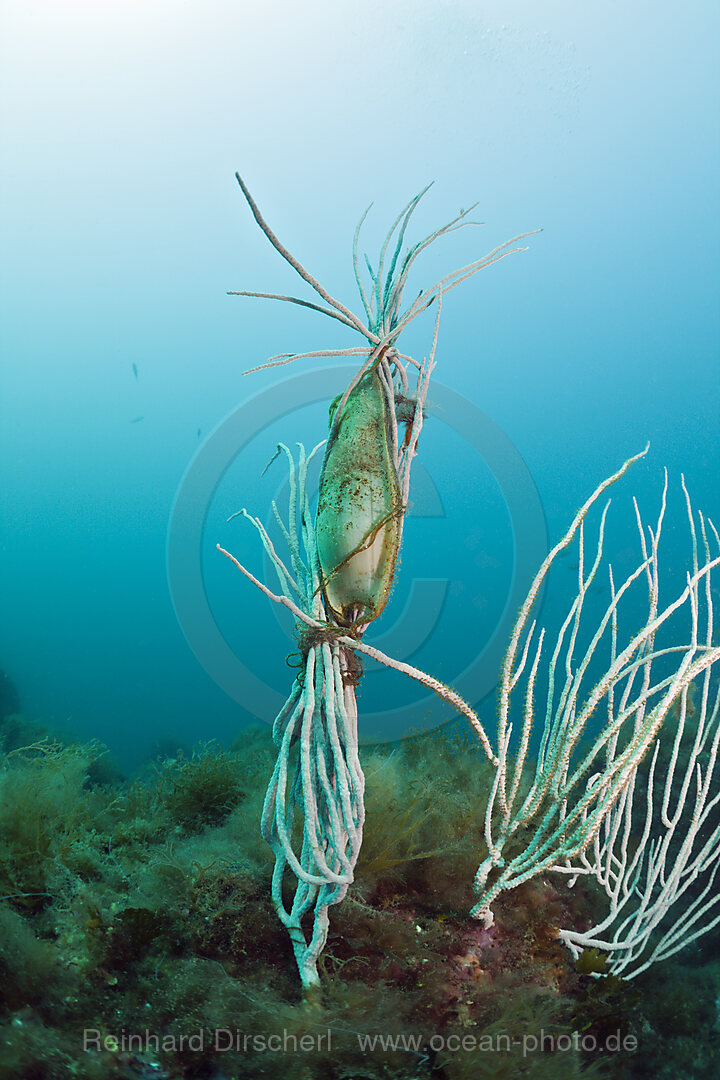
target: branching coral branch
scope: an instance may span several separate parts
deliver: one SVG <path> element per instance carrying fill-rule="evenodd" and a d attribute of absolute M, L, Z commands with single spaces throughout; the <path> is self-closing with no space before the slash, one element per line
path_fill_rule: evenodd
<path fill-rule="evenodd" d="M 574 879 L 581 874 L 593 876 L 608 896 L 607 916 L 585 932 L 564 928 L 559 935 L 576 957 L 586 947 L 606 952 L 606 971 L 629 980 L 688 945 L 720 923 L 720 895 L 714 886 L 720 865 L 720 786 L 717 769 L 720 740 L 720 685 L 712 682 L 713 668 L 720 658 L 720 648 L 713 645 L 714 616 L 711 574 L 720 561 L 712 556 L 710 540 L 720 550 L 720 539 L 711 522 L 698 514 L 704 564 L 699 565 L 697 526 L 683 478 L 683 485 L 692 540 L 693 562 L 686 590 L 692 606 L 693 646 L 698 655 L 678 684 L 681 688 L 673 703 L 675 729 L 656 741 L 648 770 L 641 761 L 633 765 L 625 790 L 604 819 L 590 849 L 560 868 Z M 598 782 L 594 775 L 587 786 Z"/>
<path fill-rule="evenodd" d="M 646 531 L 637 512 L 641 559 L 617 589 L 609 567 L 610 603 L 597 621 L 587 615 L 586 597 L 603 561 L 606 506 L 602 514 L 594 558 L 585 571 L 584 519 L 593 504 L 641 455 L 636 455 L 599 486 L 579 511 L 569 529 L 543 562 L 513 631 L 502 674 L 498 732 L 498 772 L 486 813 L 487 858 L 480 865 L 474 884 L 479 897 L 471 913 L 491 924 L 493 902 L 500 894 L 546 871 L 604 874 L 600 868 L 610 855 L 633 803 L 631 794 L 638 770 L 671 711 L 684 699 L 693 680 L 707 678 L 720 653 L 700 631 L 704 596 L 707 626 L 712 627 L 710 575 L 720 562 L 705 542 L 705 561 L 699 562 L 692 516 L 693 565 L 680 592 L 663 606 L 660 602 L 659 548 L 666 503 L 667 477 L 656 525 Z M 577 537 L 579 549 L 578 591 L 543 667 L 545 632 L 540 630 L 532 653 L 537 623 L 530 621 L 541 585 L 558 555 Z M 619 611 L 625 612 L 637 582 L 647 585 L 647 610 L 641 626 L 623 647 L 619 647 Z M 529 788 L 523 790 L 529 739 L 538 713 L 543 722 L 538 759 Z M 645 842 L 653 845 L 649 859 L 657 882 L 663 873 L 658 860 L 662 846 L 654 828 L 646 830 Z M 591 675 L 604 642 L 609 644 L 610 656 L 605 672 L 593 681 Z M 514 761 L 510 754 L 512 708 L 519 712 L 520 734 Z M 656 643 L 658 631 L 667 629 L 672 619 L 675 637 L 665 648 Z M 521 828 L 524 836 L 522 848 L 507 859 L 506 853 Z M 591 727 L 602 704 L 608 713 L 598 729 Z M 546 691 L 544 704 L 538 697 L 537 684 L 540 671 Z M 595 844 L 595 864 L 589 863 L 585 853 Z M 671 792 L 666 790 L 662 805 L 664 816 Z M 678 631 L 676 622 L 683 613 L 687 621 Z M 710 738 L 704 726 L 698 745 Z M 683 803 L 689 787 L 689 779 L 681 791 Z M 631 875 L 639 873 L 637 861 L 631 864 Z M 568 932 L 567 942 L 580 940 Z M 584 652 L 580 643 L 589 640 Z"/>
<path fill-rule="evenodd" d="M 262 830 L 275 855 L 272 894 L 277 913 L 290 934 L 304 987 L 318 985 L 317 961 L 328 934 L 328 908 L 343 898 L 352 879 L 362 835 L 364 781 L 357 754 L 357 711 L 354 692 L 361 673 L 358 652 L 421 681 L 470 720 L 489 759 L 498 764 L 481 722 L 470 706 L 440 681 L 361 642 L 366 627 L 383 610 L 394 575 L 408 503 L 410 473 L 424 419 L 424 409 L 435 353 L 443 293 L 509 253 L 512 241 L 441 279 L 402 310 L 402 297 L 410 271 L 420 253 L 440 237 L 470 224 L 467 211 L 406 250 L 404 244 L 407 227 L 424 191 L 411 200 L 393 224 L 384 241 L 376 271 L 366 259 L 371 284 L 362 282 L 355 230 L 353 262 L 366 322 L 333 297 L 280 242 L 265 220 L 240 175 L 236 177 L 259 227 L 277 251 L 322 299 L 325 306 L 291 296 L 256 291 L 235 293 L 287 302 L 316 310 L 359 332 L 368 344 L 333 354 L 318 350 L 297 355 L 354 355 L 362 360 L 333 413 L 321 477 L 316 521 L 312 522 L 306 485 L 307 459 L 301 445 L 297 469 L 288 448 L 281 445 L 290 466 L 290 501 L 287 521 L 272 507 L 290 552 L 290 569 L 283 563 L 261 521 L 242 511 L 256 528 L 279 579 L 280 593 L 274 593 L 225 549 L 218 547 L 269 599 L 288 608 L 295 615 L 303 667 L 273 727 L 279 753 L 263 811 Z M 409 322 L 437 301 L 437 310 L 430 356 L 421 363 L 398 352 L 395 342 Z M 292 904 L 288 909 L 282 890 L 286 869 L 297 879 Z M 300 852 L 293 846 L 293 825 L 297 809 L 304 825 Z M 285 365 L 298 357 L 295 353 L 272 357 L 263 367 Z M 416 368 L 415 393 L 410 392 L 410 367 Z M 405 438 L 399 439 L 398 424 L 406 424 Z M 312 929 L 302 927 L 312 909 Z"/>

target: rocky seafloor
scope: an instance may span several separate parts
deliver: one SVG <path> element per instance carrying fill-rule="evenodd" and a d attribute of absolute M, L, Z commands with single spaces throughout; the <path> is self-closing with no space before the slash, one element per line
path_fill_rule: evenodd
<path fill-rule="evenodd" d="M 577 964 L 557 938 L 558 926 L 590 927 L 601 903 L 588 884 L 538 878 L 498 899 L 495 923 L 489 930 L 469 917 L 472 878 L 484 853 L 482 818 L 489 782 L 487 767 L 466 734 L 455 724 L 390 747 L 366 747 L 361 756 L 367 779 L 365 835 L 355 883 L 343 903 L 331 909 L 331 931 L 320 965 L 322 995 L 303 1000 L 290 943 L 269 901 L 272 854 L 259 835 L 259 817 L 275 754 L 267 727 L 245 728 L 231 748 L 208 745 L 156 759 L 131 779 L 120 775 L 101 745 L 60 739 L 15 712 L 2 719 L 0 771 L 0 1080 L 87 1080 L 286 1077 L 290 1080 L 460 1080 L 489 1077 L 630 1077 L 716 1078 L 720 1073 L 718 937 L 711 936 L 629 982 L 604 975 L 602 957 L 585 954 Z"/>

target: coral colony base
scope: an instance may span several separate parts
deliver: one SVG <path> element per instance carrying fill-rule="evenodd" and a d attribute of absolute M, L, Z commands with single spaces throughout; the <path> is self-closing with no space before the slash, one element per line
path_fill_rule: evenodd
<path fill-rule="evenodd" d="M 441 236 L 470 224 L 467 210 L 417 244 L 404 248 L 407 228 L 424 190 L 406 206 L 389 231 L 367 284 L 361 278 L 357 228 L 353 245 L 354 270 L 366 318 L 360 318 L 331 296 L 281 244 L 261 215 L 242 178 L 236 176 L 256 221 L 271 243 L 325 303 L 258 292 L 232 293 L 279 300 L 313 308 L 362 334 L 366 346 L 299 356 L 357 356 L 360 370 L 332 409 L 329 439 L 295 461 L 287 446 L 280 445 L 290 469 L 290 501 L 286 521 L 272 504 L 290 555 L 283 561 L 259 519 L 241 511 L 252 522 L 277 573 L 280 591 L 274 594 L 225 549 L 218 549 L 274 602 L 285 605 L 294 615 L 304 664 L 272 729 L 278 752 L 262 815 L 262 835 L 275 853 L 272 902 L 290 937 L 302 983 L 307 992 L 319 986 L 317 963 L 328 937 L 330 907 L 342 901 L 354 876 L 364 825 L 364 779 L 358 756 L 356 692 L 363 654 L 423 682 L 469 720 L 494 775 L 483 812 L 487 854 L 476 873 L 473 915 L 492 927 L 494 902 L 502 893 L 547 873 L 593 877 L 608 893 L 608 915 L 592 930 L 557 929 L 575 956 L 592 947 L 605 955 L 597 973 L 614 972 L 631 978 L 720 922 L 713 885 L 720 860 L 719 786 L 715 774 L 720 728 L 717 690 L 710 681 L 720 650 L 713 646 L 712 572 L 720 563 L 718 533 L 700 514 L 696 520 L 686 494 L 693 557 L 684 589 L 669 601 L 660 598 L 659 547 L 665 512 L 667 479 L 655 527 L 645 527 L 636 506 L 640 562 L 618 585 L 609 562 L 603 571 L 606 504 L 592 558 L 586 557 L 584 523 L 588 510 L 645 452 L 636 455 L 596 488 L 540 568 L 515 625 L 502 671 L 498 728 L 494 746 L 474 710 L 440 681 L 365 644 L 362 636 L 385 605 L 396 566 L 424 406 L 435 357 L 442 296 L 481 269 L 518 250 L 515 239 L 442 279 L 401 310 L 408 274 L 419 254 Z M 541 587 L 555 559 L 575 542 L 579 549 L 578 592 L 552 646 L 533 617 Z M 398 337 L 410 321 L 438 302 L 430 356 L 421 363 L 397 350 Z M 648 594 L 645 623 L 628 641 L 622 638 L 621 615 L 639 588 Z M 608 575 L 611 599 L 603 615 L 592 623 L 586 612 L 586 595 L 602 571 Z M 678 714 L 661 794 L 654 794 L 662 725 Z M 306 486 L 308 463 L 325 446 L 315 520 Z M 700 710 L 693 726 L 687 722 L 690 687 L 702 685 Z M 529 768 L 528 751 L 538 712 L 541 735 L 537 764 Z M 652 762 L 645 795 L 639 800 L 639 771 L 650 751 Z M 289 908 L 282 890 L 287 870 L 297 879 Z M 637 813 L 645 813 L 640 840 L 630 838 Z M 262 367 L 287 364 L 298 356 L 283 353 Z M 604 649 L 604 674 L 589 677 Z"/>

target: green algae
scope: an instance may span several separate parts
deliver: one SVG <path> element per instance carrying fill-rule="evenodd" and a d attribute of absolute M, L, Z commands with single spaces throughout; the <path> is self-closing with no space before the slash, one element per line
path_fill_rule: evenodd
<path fill-rule="evenodd" d="M 273 756 L 269 728 L 249 728 L 228 749 L 201 745 L 191 754 L 153 763 L 131 781 L 117 778 L 100 746 L 44 741 L 4 756 L 0 773 L 0 867 L 5 887 L 0 907 L 0 1079 L 116 1078 L 255 1077 L 464 1080 L 468 1077 L 628 1077 L 650 1075 L 715 1076 L 718 1063 L 714 1005 L 720 983 L 719 965 L 667 966 L 629 985 L 580 974 L 554 934 L 565 918 L 591 918 L 592 892 L 533 882 L 500 899 L 492 932 L 468 918 L 472 875 L 483 840 L 479 813 L 488 780 L 483 757 L 455 724 L 430 735 L 419 734 L 393 747 L 367 747 L 362 757 L 367 775 L 367 833 L 355 884 L 336 918 L 321 965 L 322 998 L 310 1004 L 300 999 L 291 950 L 269 900 L 271 859 L 256 828 Z M 639 1041 L 637 1054 L 588 1054 L 581 1049 L 526 1053 L 522 1047 L 545 1035 L 605 1034 L 617 1030 Z M 124 1047 L 122 1035 L 147 1031 L 163 1040 L 159 1046 Z M 219 1049 L 212 1040 L 216 1031 L 241 1032 L 245 1045 Z M 272 1053 L 266 1046 L 272 1036 L 287 1041 L 288 1052 Z M 83 1050 L 83 1031 L 96 1031 L 99 1044 Z M 191 1033 L 203 1033 L 202 1050 L 186 1043 Z M 309 1035 L 305 1050 L 292 1046 Z"/>

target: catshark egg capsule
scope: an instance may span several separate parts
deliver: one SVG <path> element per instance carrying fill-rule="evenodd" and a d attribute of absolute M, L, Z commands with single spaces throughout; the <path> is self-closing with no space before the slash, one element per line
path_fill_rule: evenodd
<path fill-rule="evenodd" d="M 370 622 L 380 614 L 388 598 L 398 554 L 401 527 L 402 501 L 392 452 L 390 404 L 376 368 L 367 373 L 350 394 L 340 416 L 334 419 L 321 473 L 316 526 L 316 541 L 326 605 L 337 621 L 345 625 Z"/>

